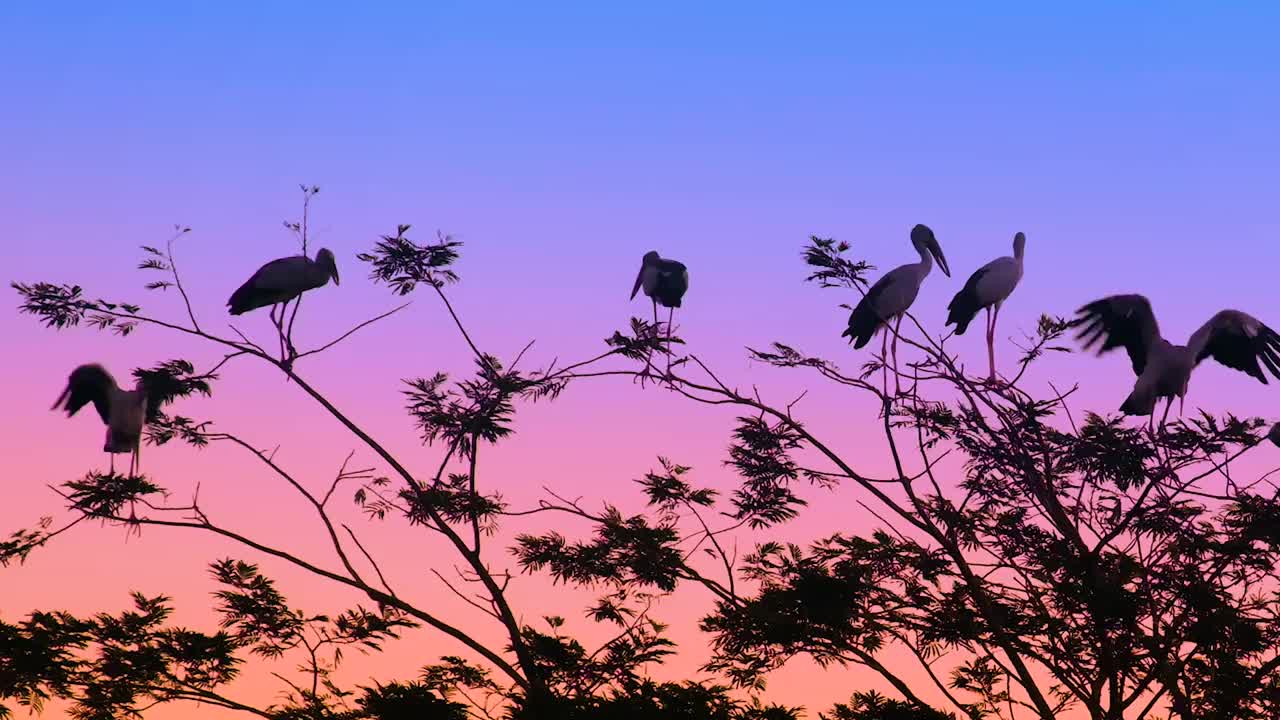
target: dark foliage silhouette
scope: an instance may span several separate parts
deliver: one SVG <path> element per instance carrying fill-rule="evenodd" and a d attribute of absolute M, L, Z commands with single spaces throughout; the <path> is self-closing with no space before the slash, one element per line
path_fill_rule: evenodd
<path fill-rule="evenodd" d="M 591 358 L 526 369 L 531 348 L 506 361 L 477 347 L 445 290 L 460 279 L 461 244 L 444 234 L 421 246 L 403 224 L 357 258 L 397 297 L 425 291 L 440 301 L 475 360 L 471 375 L 408 378 L 400 389 L 431 462 L 399 457 L 357 424 L 304 373 L 307 357 L 339 347 L 362 328 L 402 310 L 394 308 L 312 349 L 293 347 L 290 321 L 274 323 L 279 348 L 271 353 L 237 330 L 234 338 L 214 334 L 197 323 L 170 244 L 147 252 L 144 270 L 170 274 L 149 288 L 178 290 L 190 322 L 163 321 L 135 305 L 91 299 L 78 284 L 15 283 L 21 310 L 56 330 L 85 325 L 110 332 L 165 331 L 223 353 L 207 371 L 180 359 L 137 373 L 193 416 L 229 361 L 265 362 L 288 380 L 280 392 L 303 393 L 361 446 L 323 483 L 297 477 L 253 440 L 201 418 L 162 412 L 146 425 L 151 444 L 226 445 L 243 451 L 317 519 L 331 551 L 327 557 L 296 554 L 220 523 L 178 479 L 95 472 L 59 484 L 65 518 L 46 517 L 0 541 L 0 561 L 38 562 L 38 549 L 86 522 L 214 535 L 235 543 L 244 557 L 218 558 L 209 566 L 219 627 L 195 630 L 173 624 L 168 597 L 136 593 L 129 611 L 85 616 L 44 609 L 0 626 L 0 716 L 65 702 L 75 718 L 141 717 L 155 704 L 196 702 L 270 719 L 441 718 L 715 720 L 941 720 L 945 718 L 1055 718 L 1069 711 L 1097 720 L 1159 717 L 1256 719 L 1280 717 L 1280 625 L 1276 620 L 1280 503 L 1269 478 L 1241 478 L 1232 465 L 1266 438 L 1262 420 L 1200 413 L 1136 429 L 1116 416 L 1072 412 L 1072 388 L 1039 396 L 1025 388 L 1028 370 L 1049 353 L 1066 352 L 1067 321 L 1045 315 L 1027 340 L 1012 376 L 998 384 L 967 375 L 956 355 L 909 312 L 886 328 L 912 357 L 894 369 L 896 390 L 868 378 L 891 371 L 883 352 L 852 372 L 783 342 L 748 352 L 755 363 L 808 374 L 835 402 L 872 398 L 864 421 L 880 431 L 893 472 L 876 477 L 833 440 L 844 428 L 824 429 L 800 416 L 806 400 L 771 401 L 763 389 L 739 390 L 686 347 L 670 325 L 634 317 Z M 636 380 L 693 410 L 736 416 L 725 463 L 738 480 L 732 491 L 714 490 L 678 460 L 661 457 L 634 482 L 644 509 L 626 513 L 615 498 L 570 499 L 549 491 L 534 507 L 512 507 L 500 492 L 508 479 L 484 475 L 486 449 L 512 436 L 522 405 L 555 399 L 578 384 Z M 449 552 L 430 571 L 439 586 L 411 592 L 385 572 L 357 526 L 335 520 L 334 507 L 349 497 L 371 523 L 395 523 L 443 540 Z M 851 700 L 829 708 L 776 706 L 764 700 L 771 673 L 798 656 L 825 666 L 857 666 L 887 682 L 895 698 L 850 687 Z M 713 654 L 697 678 L 661 682 L 650 673 L 680 651 L 658 614 L 671 593 L 699 593 L 712 601 L 700 624 Z M 346 687 L 339 670 L 353 653 L 376 653 L 414 629 L 434 630 L 432 649 L 453 648 L 404 677 Z M 874 528 L 792 544 L 771 540 L 772 532 L 804 513 L 811 498 L 838 492 L 838 500 L 875 518 Z M 849 295 L 866 293 L 869 264 L 849 258 L 850 245 L 814 236 L 802 251 L 810 282 Z M 267 557 L 359 594 L 365 605 L 300 609 L 255 562 Z M 533 573 L 591 593 L 579 621 L 513 606 L 511 587 Z M 291 658 L 298 670 L 280 676 L 284 695 L 268 707 L 237 700 L 228 683 L 255 670 L 254 658 Z M 440 616 L 432 601 L 441 589 L 471 604 L 486 625 Z M 500 534 L 514 516 L 541 528 L 510 537 Z M 318 188 L 304 188 L 304 222 L 290 225 L 306 248 L 306 210 Z M 608 630 L 606 641 L 588 644 L 582 622 Z M 668 354 L 668 369 L 655 377 L 653 355 Z"/>

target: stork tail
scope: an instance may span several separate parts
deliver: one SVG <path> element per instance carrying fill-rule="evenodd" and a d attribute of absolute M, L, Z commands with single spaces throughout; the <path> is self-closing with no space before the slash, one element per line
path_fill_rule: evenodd
<path fill-rule="evenodd" d="M 1136 387 L 1125 400 L 1120 407 L 1120 411 L 1127 415 L 1149 415 L 1153 413 L 1157 400 L 1155 393 Z"/>
<path fill-rule="evenodd" d="M 245 283 L 232 294 L 227 303 L 231 315 L 240 315 L 259 306 L 254 304 L 252 280 Z"/>
<path fill-rule="evenodd" d="M 978 281 L 984 273 L 985 268 L 975 274 L 953 298 L 948 307 L 949 312 L 945 325 L 956 325 L 955 335 L 963 335 L 976 315 L 983 307 L 978 295 Z"/>
<path fill-rule="evenodd" d="M 949 313 L 945 325 L 956 325 L 955 335 L 963 335 L 980 309 L 975 299 L 962 294 L 956 297 L 949 306 Z"/>
<path fill-rule="evenodd" d="M 870 305 L 864 301 L 855 308 L 850 317 L 847 329 L 842 333 L 842 337 L 848 337 L 856 349 L 862 348 L 872 339 L 882 322 Z"/>

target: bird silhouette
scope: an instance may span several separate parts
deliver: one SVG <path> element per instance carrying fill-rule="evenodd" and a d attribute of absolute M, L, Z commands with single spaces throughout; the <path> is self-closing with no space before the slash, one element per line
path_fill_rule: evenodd
<path fill-rule="evenodd" d="M 1148 299 L 1140 294 L 1105 296 L 1078 309 L 1073 325 L 1080 328 L 1077 338 L 1086 350 L 1098 346 L 1098 356 L 1122 346 L 1126 349 L 1137 379 L 1134 388 L 1119 408 L 1123 413 L 1133 415 L 1152 415 L 1159 398 L 1168 398 L 1162 422 L 1166 420 L 1174 398 L 1179 398 L 1181 414 L 1192 372 L 1207 357 L 1225 366 L 1245 373 L 1267 385 L 1267 372 L 1280 379 L 1280 335 L 1256 318 L 1244 312 L 1229 309 L 1218 312 L 1193 333 L 1186 345 L 1175 345 L 1163 338 Z"/>
<path fill-rule="evenodd" d="M 851 313 L 847 328 L 841 335 L 849 338 L 855 349 L 864 347 L 879 330 L 885 330 L 882 359 L 888 349 L 888 324 L 892 321 L 894 325 L 892 349 L 895 384 L 900 392 L 896 358 L 897 330 L 903 316 L 912 306 L 925 279 L 931 271 L 935 259 L 945 275 L 950 276 L 949 266 L 933 231 L 923 224 L 917 224 L 910 232 L 911 243 L 920 255 L 920 262 L 903 265 L 888 272 L 871 287 Z"/>
<path fill-rule="evenodd" d="M 689 278 L 686 266 L 678 261 L 662 258 L 657 251 L 650 251 L 643 256 L 641 268 L 636 278 L 630 297 L 632 300 L 642 288 L 645 295 L 651 299 L 653 305 L 654 327 L 658 327 L 658 305 L 668 308 L 669 312 L 666 333 L 668 346 L 670 341 L 674 309 L 682 306 L 682 300 L 689 287 Z"/>
<path fill-rule="evenodd" d="M 949 312 L 946 325 L 956 325 L 955 335 L 963 335 L 979 310 L 986 309 L 986 339 L 988 350 L 990 382 L 996 382 L 996 371 L 994 353 L 994 341 L 995 329 L 1001 307 L 1017 286 L 1023 275 L 1023 262 L 1025 246 L 1025 234 L 1017 232 L 1013 241 L 1013 255 L 998 258 L 986 264 L 973 273 L 964 286 L 954 297 L 948 307 Z"/>
<path fill-rule="evenodd" d="M 227 303 L 231 315 L 237 315 L 266 306 L 271 306 L 270 316 L 280 336 L 281 356 L 285 354 L 286 333 L 283 325 L 289 302 L 298 299 L 303 292 L 325 286 L 331 277 L 335 285 L 341 284 L 334 255 L 328 248 L 322 248 L 317 252 L 314 261 L 304 255 L 281 258 L 265 263 L 243 284 L 232 294 Z"/>
<path fill-rule="evenodd" d="M 130 453 L 130 476 L 140 471 L 140 453 L 141 435 L 145 424 L 159 418 L 159 398 L 151 398 L 147 383 L 140 379 L 132 390 L 123 390 L 110 373 L 99 364 L 84 364 L 73 370 L 64 389 L 51 409 L 66 411 L 68 417 L 74 416 L 86 404 L 92 403 L 107 428 L 103 450 L 111 458 L 110 471 L 114 474 L 114 454 Z"/>

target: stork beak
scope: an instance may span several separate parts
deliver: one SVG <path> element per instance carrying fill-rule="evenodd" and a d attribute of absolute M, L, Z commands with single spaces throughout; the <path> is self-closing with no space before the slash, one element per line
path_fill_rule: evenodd
<path fill-rule="evenodd" d="M 331 275 L 335 285 L 340 285 L 339 274 L 336 266 L 331 270 Z"/>
<path fill-rule="evenodd" d="M 641 269 L 637 276 L 633 289 L 630 295 L 630 299 L 634 299 L 634 298 L 639 291 L 642 285 L 644 268 L 643 265 Z"/>
<path fill-rule="evenodd" d="M 947 277 L 951 276 L 948 264 L 937 240 L 934 238 L 930 240 L 929 247 L 930 252 L 938 263 L 942 271 Z"/>

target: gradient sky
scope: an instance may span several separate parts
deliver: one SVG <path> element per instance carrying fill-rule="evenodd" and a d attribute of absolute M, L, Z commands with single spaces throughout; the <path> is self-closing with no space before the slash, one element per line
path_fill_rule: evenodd
<path fill-rule="evenodd" d="M 178 251 L 198 313 L 220 327 L 225 297 L 263 261 L 295 250 L 279 222 L 298 216 L 298 182 L 322 185 L 313 216 L 316 244 L 334 249 L 345 282 L 309 295 L 301 336 L 314 343 L 393 304 L 353 257 L 402 222 L 424 241 L 439 228 L 465 241 L 455 301 L 480 345 L 508 359 L 534 337 L 534 360 L 583 356 L 645 305 L 626 301 L 642 253 L 654 248 L 689 265 L 693 284 L 679 322 L 692 347 L 738 384 L 760 383 L 780 403 L 816 383 L 747 364 L 740 348 L 780 338 L 853 367 L 864 361 L 839 340 L 848 299 L 805 286 L 797 251 L 810 233 L 844 239 L 881 270 L 913 259 L 906 232 L 917 221 L 934 227 L 957 277 L 931 276 L 915 307 L 940 328 L 947 301 L 976 266 L 1007 252 L 1014 231 L 1028 234 L 1026 279 L 1000 317 L 1002 338 L 1030 329 L 1041 312 L 1063 314 L 1104 293 L 1140 290 L 1152 299 L 1167 336 L 1180 340 L 1221 307 L 1238 307 L 1280 324 L 1275 288 L 1280 51 L 1273 39 L 1280 12 L 1275 4 L 1078 3 L 1052 10 L 1020 3 L 805 4 L 801 7 L 748 3 L 648 4 L 384 3 L 357 11 L 314 3 L 59 3 L 0 4 L 0 241 L 5 281 L 66 280 L 177 319 L 176 297 L 146 297 L 136 267 L 139 244 L 162 244 L 174 222 L 194 228 Z M 482 479 L 517 505 L 533 504 L 543 488 L 635 506 L 632 484 L 661 454 L 694 466 L 703 482 L 726 489 L 735 481 L 721 466 L 732 415 L 690 407 L 666 394 L 608 382 L 522 412 L 514 439 L 488 455 Z M 208 367 L 217 351 L 148 329 L 124 340 L 83 329 L 54 335 L 11 310 L 0 313 L 5 385 L 0 452 L 10 466 L 0 497 L 0 532 L 58 510 L 48 487 L 101 465 L 101 427 L 89 416 L 68 421 L 46 410 L 74 365 L 99 360 L 117 373 L 179 355 Z M 239 551 L 210 539 L 153 530 L 128 541 L 119 529 L 85 527 L 0 576 L 0 617 L 56 606 L 82 612 L 123 607 L 129 589 L 175 596 L 181 621 L 209 628 L 205 561 Z M 422 469 L 436 462 L 401 415 L 397 378 L 467 368 L 466 352 L 440 308 L 423 295 L 410 309 L 301 369 L 340 405 Z M 178 410 L 251 438 L 319 487 L 356 444 L 280 378 L 249 364 L 228 366 L 215 400 L 186 402 Z M 184 500 L 200 482 L 202 500 L 222 521 L 329 561 L 305 507 L 231 448 L 191 449 L 144 449 L 144 467 Z M 817 392 L 800 409 L 870 472 L 884 465 L 882 441 L 861 425 L 875 410 L 864 400 Z M 1029 388 L 1080 381 L 1079 408 L 1114 409 L 1131 381 L 1125 358 L 1071 355 L 1032 376 Z M 363 530 L 401 580 L 442 611 L 480 623 L 422 574 L 435 545 L 395 526 Z M 880 681 L 855 672 L 814 672 L 799 660 L 775 679 L 768 697 L 817 709 Z M 1275 391 L 1216 365 L 1197 373 L 1190 401 L 1214 410 L 1271 414 Z M 805 491 L 816 507 L 777 535 L 795 541 L 869 526 L 850 488 Z M 425 631 L 351 671 L 354 679 L 400 677 L 458 647 Z M 691 588 L 660 612 L 690 649 L 676 669 L 690 669 L 703 657 L 694 623 L 711 599 Z M 356 599 L 267 562 L 295 601 L 319 612 Z M 535 579 L 516 592 L 527 614 L 582 615 Z M 275 683 L 253 672 L 236 689 L 247 698 L 269 697 Z M 984 363 L 981 332 L 958 341 L 976 367 Z M 268 320 L 251 314 L 236 324 L 263 339 Z M 178 707 L 154 717 L 220 717 Z"/>

